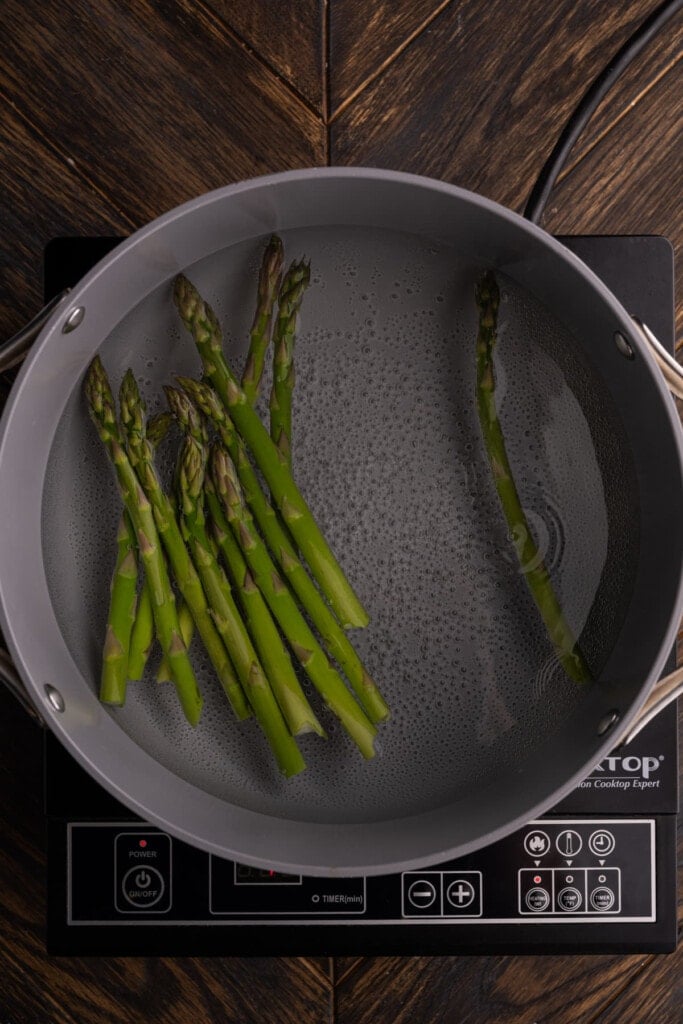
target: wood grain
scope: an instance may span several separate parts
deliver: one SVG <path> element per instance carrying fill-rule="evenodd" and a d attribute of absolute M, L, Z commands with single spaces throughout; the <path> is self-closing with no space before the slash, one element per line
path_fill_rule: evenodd
<path fill-rule="evenodd" d="M 641 101 L 666 73 L 680 77 L 680 65 L 676 69 L 676 65 L 683 57 L 683 12 L 679 12 L 668 24 L 658 37 L 652 40 L 626 71 L 598 108 L 573 149 L 562 176 L 570 172 L 573 166 L 620 120 L 630 114 L 637 103 Z"/>
<path fill-rule="evenodd" d="M 602 67 L 606 57 L 656 4 L 649 0 L 636 0 L 628 5 L 601 5 L 598 18 L 594 0 L 561 0 L 550 6 L 542 0 L 527 0 L 523 7 L 512 8 L 502 0 L 490 0 L 484 19 L 479 4 L 451 4 L 373 84 L 331 124 L 331 163 L 373 165 L 423 173 L 459 184 L 515 208 L 520 208 L 558 133 L 586 85 Z"/>
<path fill-rule="evenodd" d="M 683 333 L 683 276 L 680 262 L 683 251 L 683 199 L 681 193 L 682 158 L 680 124 L 670 113 L 681 105 L 681 84 L 677 74 L 665 75 L 632 111 L 607 134 L 557 187 L 551 195 L 544 224 L 549 230 L 561 233 L 660 233 L 668 236 L 674 247 L 678 269 L 676 293 L 677 337 Z"/>
<path fill-rule="evenodd" d="M 330 7 L 330 105 L 333 112 L 359 90 L 368 79 L 377 74 L 384 65 L 388 65 L 402 50 L 413 36 L 421 31 L 451 0 L 422 0 L 418 3 L 407 0 L 376 0 L 372 4 L 362 0 L 333 0 Z"/>
<path fill-rule="evenodd" d="M 81 0 L 67 0 L 58 7 L 31 0 L 6 0 L 0 7 L 0 25 L 5 43 L 0 75 L 0 92 L 45 135 L 57 140 L 63 153 L 85 168 L 89 179 L 138 225 L 191 197 L 224 184 L 261 173 L 322 162 L 324 154 L 324 127 L 307 106 L 223 29 L 217 19 L 189 0 L 169 4 L 160 0 L 98 0 L 97 10 Z"/>
<path fill-rule="evenodd" d="M 560 1024 L 585 1024 L 625 986 L 633 975 L 644 968 L 651 958 L 640 956 L 608 956 L 547 957 L 529 956 L 525 957 L 463 957 L 368 958 L 342 981 L 336 992 L 336 1024 L 370 1024 L 380 1020 L 400 1024 L 452 1024 L 536 1024 L 539 1020 Z"/>
<path fill-rule="evenodd" d="M 5 106 L 0 131 L 0 178 L 4 184 L 0 210 L 0 229 L 3 241 L 0 251 L 0 339 L 9 338 L 42 307 L 42 248 L 51 237 L 64 234 L 124 234 L 130 231 L 129 219 L 118 212 L 115 205 L 98 191 L 52 147 L 10 109 Z"/>
<path fill-rule="evenodd" d="M 242 0 L 206 0 L 207 4 L 288 82 L 320 112 L 322 111 L 323 28 L 324 6 L 323 0 L 269 0 L 260 3 L 246 2 Z"/>
<path fill-rule="evenodd" d="M 594 1018 L 591 1024 L 674 1024 L 681 1019 L 683 1003 L 683 944 L 676 952 L 667 956 L 658 956 L 640 973 L 620 996 Z"/>

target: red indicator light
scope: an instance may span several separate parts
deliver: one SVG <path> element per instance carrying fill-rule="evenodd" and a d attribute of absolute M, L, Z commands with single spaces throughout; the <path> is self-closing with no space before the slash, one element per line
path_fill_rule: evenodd
<path fill-rule="evenodd" d="M 541 876 L 537 875 L 535 876 L 534 876 L 533 880 L 535 884 L 540 884 L 542 880 Z"/>
<path fill-rule="evenodd" d="M 144 849 L 147 845 L 147 841 L 144 839 L 140 839 L 139 842 L 139 847 Z"/>
<path fill-rule="evenodd" d="M 275 875 L 275 871 L 273 870 L 269 870 L 269 875 L 270 877 L 274 877 Z"/>

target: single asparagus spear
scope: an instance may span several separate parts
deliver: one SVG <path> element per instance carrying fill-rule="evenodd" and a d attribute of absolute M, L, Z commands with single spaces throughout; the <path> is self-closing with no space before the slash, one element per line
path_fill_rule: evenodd
<path fill-rule="evenodd" d="M 181 594 L 188 606 L 222 686 L 237 718 L 241 720 L 249 716 L 249 708 L 227 651 L 215 624 L 198 574 L 183 539 L 172 502 L 163 490 L 154 465 L 152 448 L 146 436 L 144 405 L 134 376 L 129 369 L 124 376 L 120 391 L 121 416 L 127 440 L 127 450 L 136 472 L 153 508 L 158 531 Z"/>
<path fill-rule="evenodd" d="M 304 293 L 310 281 L 310 264 L 303 261 L 292 263 L 283 280 L 278 299 L 278 314 L 273 333 L 273 381 L 270 398 L 270 435 L 281 454 L 283 462 L 291 468 L 291 440 L 292 396 L 295 380 L 293 353 L 298 315 Z"/>
<path fill-rule="evenodd" d="M 258 395 L 266 353 L 270 339 L 273 308 L 280 284 L 284 253 L 281 239 L 273 234 L 265 250 L 259 275 L 256 312 L 250 334 L 250 344 L 244 372 L 242 378 L 242 387 L 250 404 L 254 404 Z"/>
<path fill-rule="evenodd" d="M 240 548 L 231 531 L 211 480 L 208 475 L 205 482 L 205 493 L 213 527 L 214 536 L 237 587 L 247 625 L 260 659 L 291 732 L 295 735 L 313 730 L 322 737 L 325 733 L 302 690 L 285 646 L 270 611 L 246 563 Z"/>
<path fill-rule="evenodd" d="M 585 683 L 591 680 L 591 673 L 569 625 L 566 621 L 552 586 L 549 573 L 532 537 L 513 477 L 495 404 L 495 383 L 493 352 L 497 338 L 497 319 L 499 304 L 499 291 L 494 274 L 488 270 L 483 276 L 476 287 L 476 300 L 479 311 L 479 324 L 477 342 L 477 403 L 482 435 L 496 488 L 524 577 L 546 628 L 559 660 L 567 674 L 577 683 Z"/>
<path fill-rule="evenodd" d="M 212 480 L 234 534 L 255 581 L 283 632 L 292 650 L 330 710 L 337 716 L 347 732 L 356 743 L 364 757 L 369 758 L 374 754 L 373 746 L 376 729 L 355 701 L 338 674 L 330 664 L 288 589 L 277 572 L 265 546 L 254 527 L 252 518 L 245 504 L 235 469 L 227 453 L 221 446 L 214 446 L 211 453 L 210 465 Z"/>
<path fill-rule="evenodd" d="M 213 546 L 206 532 L 203 507 L 205 463 L 204 449 L 190 436 L 186 436 L 180 455 L 178 476 L 179 502 L 190 547 L 197 564 L 216 624 L 230 652 L 243 689 L 266 736 L 281 771 L 289 778 L 305 768 L 304 760 L 290 732 L 261 665 L 231 593 L 229 584 L 213 553 Z"/>
<path fill-rule="evenodd" d="M 117 557 L 110 589 L 110 600 L 104 647 L 99 698 L 104 703 L 121 706 L 125 703 L 130 643 L 135 614 L 137 581 L 138 572 L 134 531 L 127 513 L 123 510 L 117 534 Z"/>
<path fill-rule="evenodd" d="M 154 624 L 151 599 L 147 580 L 144 574 L 130 641 L 130 647 L 128 665 L 128 680 L 141 680 L 154 642 Z M 160 412 L 150 419 L 147 429 L 147 437 L 155 451 L 166 436 L 172 422 L 172 416 L 166 412 Z M 189 644 L 182 629 L 182 607 L 178 611 L 182 637 L 188 646 Z M 164 657 L 166 677 L 171 682 L 170 668 Z"/>
<path fill-rule="evenodd" d="M 128 666 L 128 679 L 136 681 L 142 679 L 146 665 L 154 644 L 154 618 L 148 578 L 144 575 L 137 605 L 131 638 Z"/>
<path fill-rule="evenodd" d="M 141 557 L 149 583 L 155 623 L 163 650 L 167 654 L 178 696 L 187 719 L 194 726 L 199 720 L 203 701 L 180 631 L 174 598 L 150 503 L 126 454 L 116 418 L 114 402 L 108 380 L 100 359 L 97 355 L 92 362 L 86 376 L 85 389 L 92 419 L 114 465 L 121 493 L 135 532 Z"/>
<path fill-rule="evenodd" d="M 181 600 L 178 606 L 178 618 L 182 637 L 187 649 L 189 651 L 194 632 L 194 621 L 191 613 L 185 601 Z M 166 657 L 163 654 L 156 673 L 156 681 L 160 683 L 172 681 L 170 666 Z"/>
<path fill-rule="evenodd" d="M 346 578 L 314 519 L 289 470 L 256 412 L 251 406 L 228 366 L 222 351 L 220 327 L 213 312 L 186 277 L 179 275 L 174 282 L 174 298 L 184 324 L 192 333 L 207 375 L 224 404 L 243 439 L 252 452 L 286 524 L 343 627 L 366 626 L 369 620 L 367 613 Z"/>
<path fill-rule="evenodd" d="M 335 659 L 344 671 L 363 707 L 372 721 L 377 723 L 389 717 L 389 709 L 380 691 L 364 667 L 348 637 L 327 605 L 299 559 L 292 543 L 262 488 L 248 458 L 245 447 L 217 395 L 208 384 L 179 377 L 180 383 L 200 409 L 214 424 L 235 466 L 243 493 L 264 539 L 298 599 L 323 639 L 329 655 Z"/>

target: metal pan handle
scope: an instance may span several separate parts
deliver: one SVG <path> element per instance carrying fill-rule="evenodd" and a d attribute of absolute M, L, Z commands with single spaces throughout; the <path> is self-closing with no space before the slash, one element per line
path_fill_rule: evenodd
<path fill-rule="evenodd" d="M 663 347 L 649 327 L 636 316 L 632 314 L 632 319 L 638 328 L 665 379 L 666 384 L 673 395 L 679 399 L 683 399 L 683 368 L 669 352 Z"/>
<path fill-rule="evenodd" d="M 44 726 L 44 722 L 28 695 L 27 691 L 8 653 L 0 648 L 0 682 L 6 686 L 28 714 L 40 724 Z"/>
<path fill-rule="evenodd" d="M 674 672 L 660 680 L 654 687 L 635 720 L 620 741 L 620 746 L 628 745 L 642 730 L 651 721 L 667 706 L 683 694 L 683 668 L 678 668 Z"/>
<path fill-rule="evenodd" d="M 0 372 L 8 370 L 23 360 L 34 341 L 57 307 L 63 300 L 68 293 L 68 288 L 47 303 L 33 319 L 12 337 L 0 345 Z"/>

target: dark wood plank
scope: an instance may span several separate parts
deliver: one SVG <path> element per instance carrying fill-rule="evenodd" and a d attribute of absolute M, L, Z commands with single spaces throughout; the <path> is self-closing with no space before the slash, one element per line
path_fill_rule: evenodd
<path fill-rule="evenodd" d="M 63 234 L 124 234 L 130 231 L 130 222 L 111 202 L 99 193 L 55 152 L 26 124 L 5 107 L 0 134 L 0 175 L 3 185 L 0 220 L 3 243 L 0 252 L 0 338 L 8 338 L 36 314 L 42 304 L 41 270 L 43 245 L 53 236 Z"/>
<path fill-rule="evenodd" d="M 601 104 L 574 147 L 567 165 L 567 171 L 585 155 L 617 121 L 629 114 L 635 105 L 643 99 L 664 74 L 671 72 L 680 75 L 680 68 L 674 72 L 674 65 L 683 58 L 683 12 L 675 16 L 657 38 L 652 41 L 625 72 Z"/>
<path fill-rule="evenodd" d="M 260 0 L 254 3 L 241 0 L 204 0 L 207 4 L 289 83 L 318 110 L 322 112 L 323 28 L 324 0 L 297 0 L 296 4 L 287 0 Z"/>
<path fill-rule="evenodd" d="M 361 88 L 375 74 L 398 55 L 416 33 L 425 27 L 452 0 L 423 0 L 419 4 L 406 0 L 375 0 L 374 4 L 362 0 L 330 0 L 330 107 L 335 111 Z"/>
<path fill-rule="evenodd" d="M 273 74 L 228 33 L 214 16 L 187 0 L 170 4 L 161 0 L 99 0 L 96 11 L 82 0 L 46 5 L 35 0 L 7 0 L 0 6 L 0 26 L 5 42 L 0 77 L 0 93 L 87 172 L 89 179 L 138 224 L 203 191 L 253 175 L 323 161 L 325 131 L 319 119 Z"/>
<path fill-rule="evenodd" d="M 560 0 L 551 6 L 540 0 L 530 0 L 514 11 L 502 0 L 491 0 L 483 17 L 480 4 L 451 4 L 331 125 L 331 163 L 368 164 L 418 172 L 460 184 L 515 208 L 521 208 L 535 177 L 573 106 L 610 53 L 657 4 L 652 0 L 637 0 L 627 5 L 596 6 L 591 0 Z"/>
<path fill-rule="evenodd" d="M 675 72 L 664 76 L 640 103 L 606 135 L 557 187 L 551 196 L 545 222 L 547 229 L 561 233 L 600 232 L 629 233 L 661 233 L 670 238 L 675 250 L 678 270 L 677 287 L 677 336 L 683 331 L 683 276 L 680 271 L 683 248 L 683 211 L 680 188 L 681 155 L 680 126 L 670 111 L 680 110 L 683 99 L 683 81 Z"/>
<path fill-rule="evenodd" d="M 681 1019 L 683 1003 L 683 944 L 674 954 L 656 957 L 652 963 L 628 985 L 624 992 L 593 1020 L 590 1024 L 673 1024 Z"/>
<path fill-rule="evenodd" d="M 465 1024 L 534 1024 L 541 1020 L 559 1024 L 576 1024 L 590 1021 L 651 958 L 640 956 L 604 956 L 550 957 L 529 956 L 525 957 L 465 957 L 369 958 L 340 983 L 336 993 L 337 1024 L 372 1024 L 379 1019 L 398 1024 L 433 1024 L 454 1021 Z"/>

